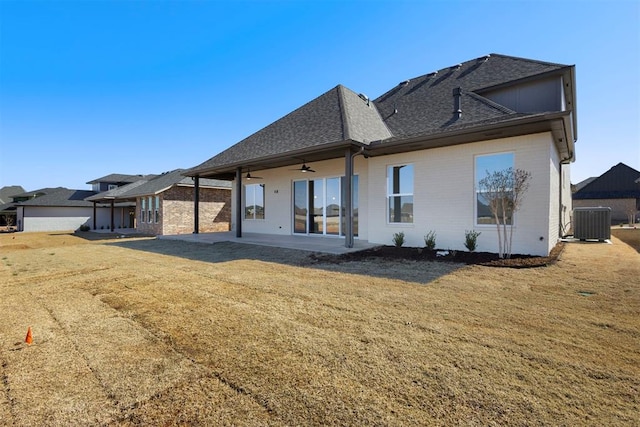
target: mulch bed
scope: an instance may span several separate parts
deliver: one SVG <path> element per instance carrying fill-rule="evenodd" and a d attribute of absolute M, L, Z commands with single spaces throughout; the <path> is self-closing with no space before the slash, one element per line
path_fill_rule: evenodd
<path fill-rule="evenodd" d="M 361 261 L 375 259 L 398 260 L 454 262 L 472 265 L 478 265 L 494 267 L 527 268 L 547 266 L 556 262 L 564 247 L 564 243 L 560 242 L 552 249 L 548 257 L 517 254 L 512 254 L 509 259 L 500 259 L 496 253 L 443 250 L 429 250 L 421 248 L 382 246 L 361 251 L 338 255 L 311 255 L 312 259 L 317 262 L 337 263 L 353 261 Z"/>

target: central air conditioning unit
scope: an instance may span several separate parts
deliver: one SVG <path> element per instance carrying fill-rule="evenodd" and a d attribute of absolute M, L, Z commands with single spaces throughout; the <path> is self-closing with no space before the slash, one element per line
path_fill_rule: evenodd
<path fill-rule="evenodd" d="M 581 240 L 596 240 L 603 241 L 611 238 L 611 209 L 608 207 L 585 207 L 581 208 L 574 208 L 573 212 L 574 238 Z"/>

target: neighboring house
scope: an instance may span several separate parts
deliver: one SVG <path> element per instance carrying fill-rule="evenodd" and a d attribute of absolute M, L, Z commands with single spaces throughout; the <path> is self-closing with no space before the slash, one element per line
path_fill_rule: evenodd
<path fill-rule="evenodd" d="M 590 177 L 576 184 L 572 184 L 571 189 L 572 187 L 572 193 L 574 193 L 580 190 L 598 178 L 596 177 Z"/>
<path fill-rule="evenodd" d="M 115 203 L 128 203 L 132 206 L 131 215 L 131 222 L 135 221 L 135 227 L 138 232 L 160 235 L 192 233 L 194 229 L 194 199 L 195 195 L 193 178 L 182 176 L 183 169 L 178 169 L 157 176 L 145 177 L 134 182 L 88 198 L 90 202 Z M 230 204 L 230 182 L 204 179 L 199 181 L 199 232 L 229 231 L 231 211 Z"/>
<path fill-rule="evenodd" d="M 93 191 L 68 189 L 61 187 L 56 188 L 48 188 L 24 193 L 14 196 L 15 203 L 17 210 L 17 225 L 18 231 L 56 231 L 77 230 L 80 226 L 89 224 L 94 217 L 106 220 L 109 216 L 109 208 L 101 206 L 95 210 L 92 203 L 85 201 L 85 198 L 95 194 Z"/>
<path fill-rule="evenodd" d="M 13 202 L 13 196 L 19 194 L 26 192 L 21 186 L 6 186 L 1 188 L 0 189 L 0 226 L 11 226 L 15 227 L 17 223 L 16 210 L 15 204 Z"/>
<path fill-rule="evenodd" d="M 145 175 L 147 176 L 139 175 L 115 174 L 111 174 L 88 182 L 86 183 L 92 185 L 92 190 L 97 193 L 112 190 L 122 186 L 136 182 L 142 179 L 151 179 L 157 175 Z"/>
<path fill-rule="evenodd" d="M 612 223 L 628 222 L 632 225 L 636 220 L 636 216 L 640 210 L 640 172 L 622 163 L 618 163 L 606 172 L 585 185 L 573 194 L 573 203 L 574 207 L 610 207 Z"/>
<path fill-rule="evenodd" d="M 407 246 L 424 246 L 424 235 L 433 230 L 437 234 L 437 247 L 464 250 L 465 230 L 479 230 L 478 250 L 497 252 L 496 228 L 487 212 L 477 183 L 489 172 L 510 167 L 526 170 L 532 174 L 530 189 L 514 219 L 513 253 L 547 255 L 558 241 L 572 209 L 568 163 L 574 162 L 574 144 L 577 138 L 575 67 L 496 54 L 492 54 L 402 82 L 374 100 L 339 85 L 203 163 L 184 173 L 197 181 L 207 178 L 233 181 L 232 227 L 240 238 L 243 231 L 260 233 L 309 236 L 313 235 L 343 237 L 345 246 L 352 247 L 354 237 L 381 244 L 391 244 L 393 233 L 404 232 Z"/>

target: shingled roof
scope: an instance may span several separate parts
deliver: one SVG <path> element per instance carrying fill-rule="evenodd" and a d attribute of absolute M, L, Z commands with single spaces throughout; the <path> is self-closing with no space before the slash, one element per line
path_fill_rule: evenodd
<path fill-rule="evenodd" d="M 177 169 L 172 171 L 164 173 L 129 190 L 123 194 L 118 198 L 132 198 L 140 196 L 153 195 L 163 192 L 175 185 L 193 186 L 194 182 L 192 178 L 183 176 L 184 169 Z M 199 183 L 200 187 L 231 188 L 230 182 L 210 179 L 201 179 Z"/>
<path fill-rule="evenodd" d="M 108 183 L 121 185 L 124 184 L 133 183 L 145 177 L 142 175 L 135 175 L 121 174 L 113 173 L 115 174 L 110 174 L 106 176 L 87 182 L 87 184 Z"/>
<path fill-rule="evenodd" d="M 15 185 L 16 186 L 7 186 L 0 188 L 0 205 L 6 204 L 11 202 L 13 196 L 17 194 L 24 193 L 23 187 Z"/>
<path fill-rule="evenodd" d="M 366 144 L 372 141 L 388 138 L 392 136 L 379 114 L 375 105 L 364 96 L 359 95 L 342 85 L 339 85 L 325 93 L 203 163 L 188 171 L 191 176 L 221 166 L 241 164 L 252 159 L 270 158 L 275 159 L 283 153 L 292 153 L 299 152 L 302 157 L 305 151 L 315 148 L 320 150 L 324 147 L 329 148 L 351 142 L 358 142 Z"/>
<path fill-rule="evenodd" d="M 600 199 L 623 198 L 640 198 L 640 184 L 637 179 L 640 179 L 640 172 L 622 163 L 618 163 L 603 174 L 573 194 L 573 199 L 579 200 L 582 199 Z"/>
<path fill-rule="evenodd" d="M 531 77 L 559 71 L 568 66 L 495 54 L 475 59 L 403 82 L 374 101 L 395 139 L 435 131 L 441 132 L 477 122 L 483 123 L 496 122 L 522 115 L 480 95 L 483 91 L 503 84 L 518 82 Z M 461 91 L 461 115 L 458 119 L 454 114 L 454 98 L 453 91 L 459 87 Z"/>
<path fill-rule="evenodd" d="M 103 202 L 111 200 L 125 201 L 134 199 L 141 196 L 155 195 L 165 191 L 175 185 L 184 186 L 194 186 L 194 182 L 192 178 L 183 175 L 184 169 L 177 169 L 158 175 L 153 175 L 148 179 L 144 178 L 132 183 L 107 191 L 93 195 L 87 198 L 88 201 Z M 230 189 L 232 184 L 228 181 L 224 181 L 212 179 L 200 179 L 199 184 L 201 188 L 207 187 L 212 188 L 225 188 Z"/>
<path fill-rule="evenodd" d="M 336 87 L 201 164 L 184 173 L 190 176 L 228 176 L 238 167 L 247 167 L 254 170 L 340 157 L 349 146 L 363 147 L 372 156 L 492 138 L 490 131 L 501 129 L 500 137 L 552 130 L 563 158 L 573 159 L 573 143 L 576 139 L 574 67 L 570 66 L 497 54 L 491 54 L 402 82 L 373 101 L 341 85 Z M 492 91 L 533 80 L 538 80 L 563 76 L 565 84 L 564 92 L 567 108 L 564 112 L 560 107 L 546 111 L 516 111 L 489 98 Z M 422 145 L 413 144 L 422 137 Z"/>
<path fill-rule="evenodd" d="M 92 203 L 85 200 L 87 198 L 97 193 L 87 190 L 76 190 L 59 187 L 53 191 L 35 198 L 25 201 L 16 203 L 17 206 L 36 206 L 59 207 L 88 207 L 93 206 Z"/>

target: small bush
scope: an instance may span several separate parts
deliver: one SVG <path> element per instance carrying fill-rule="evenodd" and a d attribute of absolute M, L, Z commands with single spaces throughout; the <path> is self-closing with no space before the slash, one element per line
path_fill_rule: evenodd
<path fill-rule="evenodd" d="M 467 230 L 465 232 L 465 246 L 470 252 L 474 252 L 477 247 L 477 239 L 481 232 L 479 232 L 472 230 L 471 231 Z"/>
<path fill-rule="evenodd" d="M 435 231 L 431 230 L 424 237 L 425 244 L 425 248 L 428 250 L 434 250 L 436 246 L 436 235 Z"/>
<path fill-rule="evenodd" d="M 402 247 L 405 241 L 405 237 L 404 232 L 397 232 L 399 233 L 394 233 L 393 238 L 394 239 L 392 239 L 395 246 L 396 247 Z"/>
<path fill-rule="evenodd" d="M 85 232 L 89 231 L 90 229 L 91 228 L 87 225 L 81 225 L 79 229 L 80 231 Z"/>

